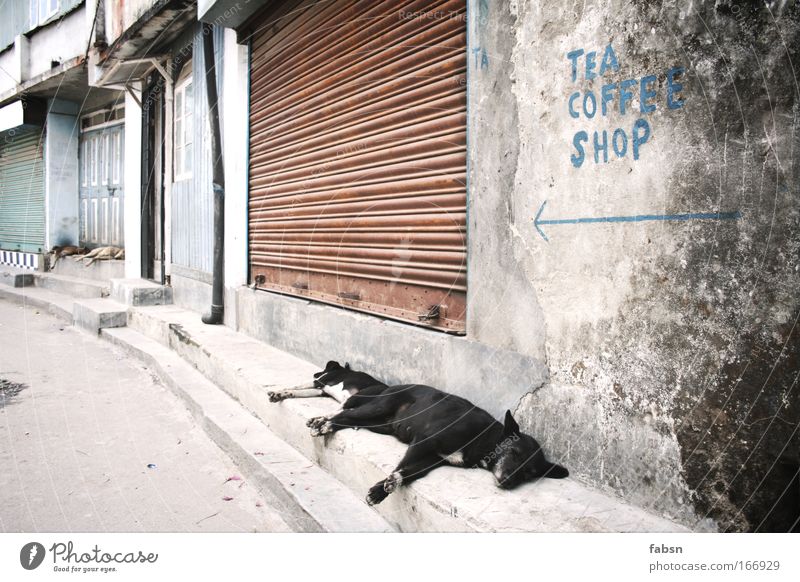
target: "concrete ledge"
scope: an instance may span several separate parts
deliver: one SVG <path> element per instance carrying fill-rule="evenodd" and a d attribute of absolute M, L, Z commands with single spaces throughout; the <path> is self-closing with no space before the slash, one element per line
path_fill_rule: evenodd
<path fill-rule="evenodd" d="M 36 273 L 35 278 L 35 283 L 37 287 L 49 289 L 53 291 L 74 297 L 81 298 L 100 298 L 109 296 L 109 287 L 107 283 L 63 275 L 58 275 L 51 273 Z"/>
<path fill-rule="evenodd" d="M 36 307 L 53 315 L 71 324 L 73 321 L 73 299 L 64 295 L 45 289 L 33 287 L 25 287 L 20 289 L 0 286 L 0 298 L 22 305 L 28 305 Z"/>
<path fill-rule="evenodd" d="M 66 257 L 59 260 L 56 264 L 55 268 L 49 271 L 54 274 L 86 279 L 108 282 L 112 279 L 117 278 L 124 278 L 125 275 L 124 270 L 125 260 L 110 260 L 98 261 L 88 266 L 81 261 L 76 261 L 71 257 Z"/>
<path fill-rule="evenodd" d="M 30 287 L 34 286 L 34 272 L 4 265 L 0 266 L 0 284 L 15 288 Z"/>
<path fill-rule="evenodd" d="M 263 424 L 168 348 L 130 329 L 104 329 L 101 335 L 147 363 L 186 404 L 193 415 L 217 444 L 231 457 L 247 476 L 248 482 L 255 484 L 271 505 L 280 511 L 282 517 L 297 531 L 360 532 L 392 532 L 392 527 L 375 512 L 365 505 L 339 482 L 282 441 Z"/>
<path fill-rule="evenodd" d="M 125 305 L 137 306 L 142 305 L 167 305 L 172 303 L 172 290 L 170 287 L 154 283 L 150 281 L 142 279 L 111 279 L 111 297 L 116 301 Z"/>
<path fill-rule="evenodd" d="M 297 355 L 321 367 L 330 359 L 348 361 L 357 369 L 369 370 L 372 375 L 390 384 L 415 383 L 422 376 L 430 384 L 468 399 L 499 418 L 508 409 L 514 410 L 522 397 L 544 385 L 548 377 L 548 369 L 543 361 L 511 351 L 494 348 L 472 340 L 323 304 L 242 287 L 236 290 L 237 319 L 239 330 L 260 341 Z"/>
<path fill-rule="evenodd" d="M 127 310 L 126 306 L 109 299 L 86 299 L 75 301 L 73 307 L 73 321 L 75 325 L 93 333 L 98 333 L 103 328 L 124 327 L 127 323 Z"/>
<path fill-rule="evenodd" d="M 130 325 L 163 342 L 254 413 L 279 437 L 328 471 L 363 499 L 369 487 L 390 473 L 403 454 L 406 447 L 392 438 L 365 431 L 341 431 L 325 439 L 311 437 L 305 423 L 308 418 L 329 413 L 339 407 L 333 400 L 324 398 L 289 400 L 279 404 L 268 403 L 267 391 L 308 381 L 316 366 L 224 327 L 202 325 L 197 314 L 167 307 L 132 308 Z M 487 531 L 578 532 L 595 531 L 646 532 L 687 531 L 684 527 L 646 512 L 600 492 L 588 488 L 573 480 L 542 480 L 511 491 L 503 491 L 494 486 L 491 474 L 483 470 L 442 467 L 408 487 L 401 488 L 376 508 L 385 519 L 402 531 Z"/>

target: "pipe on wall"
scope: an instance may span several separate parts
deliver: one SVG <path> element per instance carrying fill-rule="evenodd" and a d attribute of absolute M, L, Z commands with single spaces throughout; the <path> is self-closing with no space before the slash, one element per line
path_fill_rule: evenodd
<path fill-rule="evenodd" d="M 213 25 L 203 22 L 203 45 L 207 96 L 209 108 L 209 121 L 211 125 L 213 172 L 214 216 L 212 300 L 210 311 L 202 316 L 202 321 L 207 324 L 222 324 L 224 314 L 224 174 L 216 79 L 213 37 Z"/>

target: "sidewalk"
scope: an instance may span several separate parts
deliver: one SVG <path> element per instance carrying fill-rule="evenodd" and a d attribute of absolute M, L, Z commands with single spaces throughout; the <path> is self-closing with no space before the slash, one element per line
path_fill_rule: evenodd
<path fill-rule="evenodd" d="M 225 480 L 242 476 L 240 470 L 192 419 L 185 406 L 143 365 L 102 340 L 85 334 L 39 309 L 0 302 L 0 381 L 0 415 L 0 532 L 85 531 L 160 532 L 227 531 L 292 531 L 271 499 L 265 498 L 247 480 Z"/>

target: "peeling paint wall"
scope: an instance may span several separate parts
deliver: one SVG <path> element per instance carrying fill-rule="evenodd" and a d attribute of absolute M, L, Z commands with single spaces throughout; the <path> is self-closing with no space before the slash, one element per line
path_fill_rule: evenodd
<path fill-rule="evenodd" d="M 48 103 L 44 148 L 45 167 L 46 223 L 45 249 L 49 249 L 56 245 L 78 245 L 79 212 L 77 193 L 79 189 L 79 165 L 78 146 L 80 105 L 58 99 L 51 99 Z"/>
<path fill-rule="evenodd" d="M 105 11 L 104 15 L 105 19 L 106 40 L 110 44 L 117 40 L 123 33 L 135 23 L 149 10 L 160 4 L 165 4 L 164 0 L 114 0 L 106 3 Z"/>
<path fill-rule="evenodd" d="M 556 3 L 471 0 L 469 15 L 469 336 L 489 345 L 547 359 L 551 380 L 519 403 L 522 424 L 581 479 L 611 489 L 631 501 L 698 527 L 726 530 L 787 530 L 800 502 L 791 482 L 798 455 L 798 256 L 800 221 L 798 214 L 798 83 L 800 7 L 794 2 L 626 2 L 609 0 Z"/>

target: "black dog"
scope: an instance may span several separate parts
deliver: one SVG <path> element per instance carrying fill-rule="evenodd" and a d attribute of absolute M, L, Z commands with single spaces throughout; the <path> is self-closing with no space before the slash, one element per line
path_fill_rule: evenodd
<path fill-rule="evenodd" d="M 497 421 L 487 412 L 464 399 L 428 386 L 418 385 L 388 386 L 380 382 L 360 389 L 345 402 L 342 410 L 332 415 L 310 419 L 307 423 L 314 437 L 329 434 L 344 428 L 366 428 L 376 433 L 392 435 L 409 445 L 405 455 L 391 475 L 370 488 L 366 501 L 371 505 L 380 503 L 400 485 L 406 485 L 444 464 L 455 466 L 480 467 L 492 472 L 499 487 L 508 489 L 540 477 L 563 478 L 569 476 L 567 469 L 548 461 L 536 440 L 521 432 L 510 411 L 506 412 L 504 425 Z"/>
<path fill-rule="evenodd" d="M 352 370 L 347 362 L 343 368 L 337 361 L 329 361 L 323 371 L 314 374 L 312 382 L 275 392 L 267 392 L 270 402 L 278 402 L 291 398 L 299 398 L 318 397 L 327 395 L 332 397 L 341 403 L 345 401 L 352 395 L 365 388 L 375 385 L 386 386 L 365 373 Z"/>

